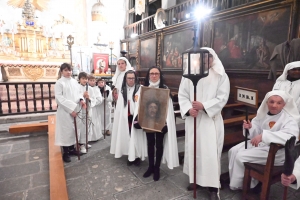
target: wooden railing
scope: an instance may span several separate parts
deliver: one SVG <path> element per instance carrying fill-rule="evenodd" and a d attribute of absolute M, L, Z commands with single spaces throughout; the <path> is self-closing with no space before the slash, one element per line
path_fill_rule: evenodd
<path fill-rule="evenodd" d="M 18 114 L 35 113 L 56 111 L 57 106 L 55 102 L 54 91 L 54 86 L 55 82 L 4 82 L 0 84 L 0 116 Z"/>
<path fill-rule="evenodd" d="M 202 5 L 208 8 L 213 9 L 213 12 L 217 12 L 221 11 L 253 2 L 265 1 L 267 0 L 238 0 L 240 1 L 232 0 L 214 0 L 216 1 L 208 0 L 190 0 L 169 8 L 165 10 L 166 16 L 166 26 L 173 25 L 186 20 L 188 20 L 191 18 L 186 18 L 186 14 L 192 13 L 197 6 Z M 142 34 L 155 30 L 156 28 L 154 24 L 154 16 L 156 15 L 152 15 L 132 24 L 124 26 L 125 38 L 129 38 L 133 34 L 141 35 Z"/>

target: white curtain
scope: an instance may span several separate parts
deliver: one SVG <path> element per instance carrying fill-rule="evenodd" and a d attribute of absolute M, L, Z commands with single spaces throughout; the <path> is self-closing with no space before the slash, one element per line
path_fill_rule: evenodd
<path fill-rule="evenodd" d="M 162 9 L 167 9 L 171 7 L 176 5 L 176 0 L 162 0 Z"/>

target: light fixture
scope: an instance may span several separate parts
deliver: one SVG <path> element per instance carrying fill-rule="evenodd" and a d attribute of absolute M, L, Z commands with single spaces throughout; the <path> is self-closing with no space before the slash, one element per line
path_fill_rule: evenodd
<path fill-rule="evenodd" d="M 94 4 L 92 8 L 91 15 L 92 13 L 92 21 L 98 21 L 105 22 L 107 21 L 104 12 L 105 14 L 105 8 L 103 4 L 100 0 L 97 0 L 97 3 Z"/>
<path fill-rule="evenodd" d="M 136 33 L 132 33 L 130 37 L 133 38 L 134 38 L 139 35 Z"/>
<path fill-rule="evenodd" d="M 195 16 L 197 20 L 199 20 L 205 17 L 211 13 L 212 11 L 213 10 L 204 6 L 200 6 L 196 8 L 194 12 L 194 16 Z"/>
<path fill-rule="evenodd" d="M 190 13 L 187 13 L 185 16 L 186 19 L 189 19 L 190 17 Z"/>

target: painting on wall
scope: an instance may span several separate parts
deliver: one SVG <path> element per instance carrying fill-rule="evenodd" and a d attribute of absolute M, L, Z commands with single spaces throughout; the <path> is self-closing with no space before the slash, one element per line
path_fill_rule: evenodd
<path fill-rule="evenodd" d="M 251 70 L 270 70 L 270 63 L 269 61 L 275 46 L 288 40 L 289 38 L 289 29 L 290 23 L 291 7 L 282 7 L 279 8 L 252 13 L 242 16 L 237 16 L 233 18 L 215 21 L 213 25 L 213 41 L 212 46 L 226 69 Z"/>
<path fill-rule="evenodd" d="M 93 55 L 94 72 L 96 74 L 106 74 L 107 70 L 108 70 L 109 58 L 109 54 L 95 53 Z"/>
<path fill-rule="evenodd" d="M 139 66 L 140 64 L 140 69 L 147 69 L 151 67 L 152 66 L 156 66 L 156 38 L 154 37 L 149 39 L 143 40 L 141 40 L 140 51 L 140 59 Z"/>
<path fill-rule="evenodd" d="M 175 70 L 173 69 L 181 70 L 182 66 L 182 53 L 186 50 L 192 47 L 193 43 L 192 39 L 194 34 L 192 29 L 188 29 L 183 31 L 165 35 L 163 39 L 162 58 L 162 68 L 165 69 L 170 69 Z"/>
<path fill-rule="evenodd" d="M 137 46 L 138 40 L 134 40 L 136 41 L 129 42 L 129 54 L 132 55 L 137 53 Z"/>

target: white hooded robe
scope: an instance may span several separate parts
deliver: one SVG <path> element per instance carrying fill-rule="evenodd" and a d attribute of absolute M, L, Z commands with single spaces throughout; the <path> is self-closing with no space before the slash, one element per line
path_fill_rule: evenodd
<path fill-rule="evenodd" d="M 90 132 L 91 130 L 89 141 L 96 141 L 102 138 L 103 137 L 102 130 L 102 124 L 101 113 L 99 113 L 97 107 L 100 106 L 103 100 L 100 90 L 98 86 L 96 86 L 92 87 L 92 88 L 94 92 L 95 100 L 94 106 L 93 104 L 91 108 L 92 110 L 92 122 L 90 126 Z"/>

